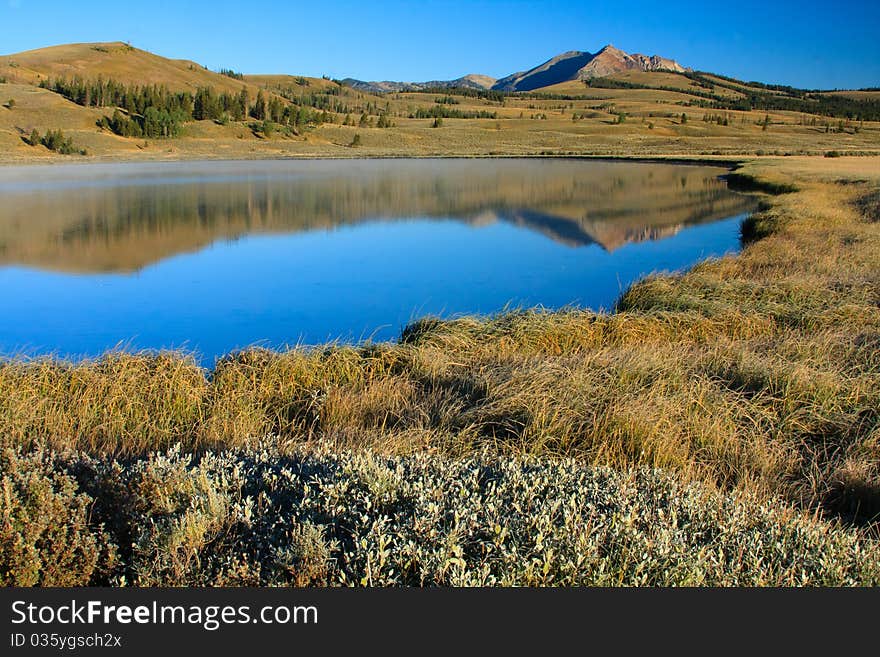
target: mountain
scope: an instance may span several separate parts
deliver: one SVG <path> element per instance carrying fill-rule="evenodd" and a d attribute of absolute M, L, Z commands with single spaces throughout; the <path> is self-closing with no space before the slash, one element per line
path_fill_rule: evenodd
<path fill-rule="evenodd" d="M 491 89 L 506 91 L 529 91 L 563 82 L 608 76 L 630 70 L 655 71 L 661 70 L 683 72 L 688 70 L 673 60 L 655 55 L 629 54 L 609 44 L 595 54 L 579 51 L 571 51 L 563 53 L 530 70 L 513 74 L 498 80 Z"/>
<path fill-rule="evenodd" d="M 594 77 L 604 77 L 630 70 L 653 71 L 663 70 L 667 71 L 684 72 L 688 70 L 673 60 L 656 55 L 650 56 L 639 54 L 628 54 L 612 45 L 607 45 L 602 49 L 578 72 L 577 79 L 586 79 Z"/>
<path fill-rule="evenodd" d="M 38 49 L 0 57 L 0 75 L 11 83 L 36 84 L 45 78 L 72 77 L 94 78 L 100 75 L 130 84 L 164 84 L 174 90 L 194 90 L 203 86 L 211 86 L 220 91 L 236 93 L 244 86 L 254 95 L 259 88 L 255 75 L 239 80 L 216 73 L 193 61 L 168 59 L 121 42 L 69 44 Z M 365 81 L 349 78 L 341 82 L 364 93 L 381 93 L 441 88 L 461 87 L 481 90 L 528 91 L 567 81 L 607 76 L 629 70 L 655 71 L 653 70 L 687 71 L 674 60 L 654 55 L 628 54 L 608 44 L 596 54 L 578 51 L 565 52 L 530 70 L 516 73 L 497 80 L 487 75 L 469 74 L 453 80 L 435 80 L 419 82 Z"/>
<path fill-rule="evenodd" d="M 460 87 L 478 89 L 489 89 L 496 83 L 496 79 L 489 76 L 478 74 L 469 74 L 453 80 L 437 80 L 422 82 L 369 81 L 364 81 L 351 78 L 343 79 L 342 83 L 360 91 L 371 93 L 381 93 L 407 91 L 417 91 L 429 88 L 447 88 Z"/>
<path fill-rule="evenodd" d="M 556 56 L 538 66 L 527 71 L 515 73 L 498 80 L 492 88 L 496 90 L 507 91 L 528 91 L 570 80 L 577 79 L 578 72 L 592 60 L 594 56 L 587 52 L 575 51 L 569 51 Z"/>
<path fill-rule="evenodd" d="M 342 81 L 346 85 L 365 93 L 381 93 L 407 91 L 417 91 L 430 88 L 463 87 L 477 89 L 488 89 L 504 91 L 530 91 L 563 82 L 609 76 L 631 70 L 684 72 L 689 70 L 674 60 L 656 55 L 629 54 L 609 44 L 594 54 L 583 51 L 568 51 L 554 57 L 534 68 L 512 74 L 497 80 L 486 75 L 470 74 L 454 80 L 421 82 L 365 81 L 349 78 Z"/>

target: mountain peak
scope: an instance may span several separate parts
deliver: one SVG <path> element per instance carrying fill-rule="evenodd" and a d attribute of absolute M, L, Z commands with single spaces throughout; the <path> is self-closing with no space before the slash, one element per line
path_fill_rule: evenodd
<path fill-rule="evenodd" d="M 609 43 L 597 53 L 593 60 L 579 71 L 578 79 L 585 79 L 595 77 L 603 77 L 630 70 L 654 71 L 663 70 L 682 72 L 688 70 L 673 60 L 656 55 L 648 56 L 637 53 L 629 54 L 615 47 Z"/>
<path fill-rule="evenodd" d="M 382 81 L 368 82 L 352 79 L 343 80 L 348 85 L 365 92 L 378 93 L 448 87 L 466 87 L 476 89 L 490 89 L 504 91 L 531 91 L 563 82 L 608 76 L 631 70 L 653 71 L 664 70 L 682 72 L 688 70 L 673 60 L 655 55 L 649 57 L 641 54 L 629 54 L 609 43 L 594 54 L 585 51 L 571 50 L 559 54 L 531 69 L 514 73 L 498 80 L 485 75 L 469 74 L 453 80 L 418 82 L 402 82 Z"/>
<path fill-rule="evenodd" d="M 655 55 L 649 57 L 641 54 L 629 54 L 609 43 L 602 48 L 594 55 L 588 52 L 573 50 L 562 53 L 527 71 L 516 73 L 498 80 L 493 89 L 505 91 L 528 91 L 568 81 L 610 76 L 630 70 L 653 71 L 665 70 L 679 72 L 688 70 L 673 60 Z"/>

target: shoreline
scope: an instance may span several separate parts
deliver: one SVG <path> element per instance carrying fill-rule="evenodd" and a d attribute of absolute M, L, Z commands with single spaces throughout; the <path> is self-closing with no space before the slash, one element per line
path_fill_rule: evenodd
<path fill-rule="evenodd" d="M 275 353 L 283 353 L 291 351 L 316 351 L 332 345 L 355 348 L 378 344 L 397 345 L 411 326 L 425 318 L 409 320 L 393 337 L 377 342 L 367 339 L 350 340 L 341 338 L 312 343 L 287 343 L 266 347 L 257 342 L 208 358 L 184 347 L 149 347 L 134 349 L 128 348 L 123 344 L 91 355 L 60 355 L 53 353 L 12 352 L 0 355 L 0 362 L 35 361 L 43 360 L 80 366 L 94 363 L 109 355 L 131 355 L 147 357 L 172 354 L 185 358 L 193 357 L 208 375 L 220 361 L 242 352 L 265 349 Z M 225 165 L 231 167 L 238 163 L 244 166 L 262 163 L 305 162 L 378 162 L 404 159 L 422 162 L 458 160 L 466 161 L 485 160 L 533 161 L 537 159 L 616 163 L 661 164 L 680 166 L 707 167 L 719 170 L 710 174 L 716 179 L 725 179 L 733 171 L 742 166 L 743 162 L 698 161 L 693 159 L 672 161 L 654 158 L 597 158 L 533 156 L 527 157 L 513 155 L 493 158 L 471 157 L 459 157 L 375 158 L 371 157 L 351 158 L 280 158 L 249 160 L 180 160 L 171 162 L 134 161 L 119 163 L 124 167 L 132 167 L 135 173 L 145 167 L 151 172 L 158 171 L 167 165 L 177 170 L 189 164 L 196 166 L 206 165 L 203 171 L 208 173 L 213 165 Z M 607 309 L 570 306 L 545 309 L 539 305 L 515 310 L 500 310 L 483 314 L 462 313 L 444 318 L 450 321 L 461 320 L 488 321 L 497 316 L 519 312 L 562 313 L 572 310 L 599 315 L 614 315 L 617 302 L 626 290 L 622 289 Z M 81 181 L 80 176 L 87 176 L 89 172 L 79 169 L 91 167 L 110 167 L 108 162 L 50 166 L 47 170 L 60 173 L 53 181 L 68 181 L 68 171 L 71 180 Z M 4 174 L 22 172 L 22 181 L 28 180 L 33 169 L 29 166 L 0 167 L 0 187 L 4 182 Z M 748 219 L 750 211 L 712 219 L 713 222 L 737 219 L 740 227 Z M 690 264 L 684 271 L 700 264 L 706 258 L 702 258 Z"/>
<path fill-rule="evenodd" d="M 12 496 L 10 506 L 23 522 L 3 577 L 22 585 L 249 586 L 378 583 L 385 585 L 540 584 L 876 585 L 880 580 L 877 532 L 880 519 L 880 472 L 876 459 L 880 381 L 876 366 L 880 318 L 880 205 L 880 167 L 854 167 L 836 160 L 792 161 L 746 162 L 740 176 L 767 189 L 782 190 L 748 218 L 747 246 L 737 255 L 700 263 L 685 274 L 650 276 L 625 291 L 614 314 L 561 311 L 415 322 L 394 343 L 280 352 L 254 349 L 224 358 L 208 374 L 186 357 L 122 354 L 78 365 L 54 362 L 0 362 L 0 466 L 8 491 L 39 485 L 40 495 Z M 58 527 L 66 542 L 42 540 Z M 551 564 L 541 572 L 528 564 Z"/>
<path fill-rule="evenodd" d="M 108 164 L 154 164 L 196 162 L 209 163 L 217 162 L 304 161 L 419 160 L 495 160 L 502 159 L 557 160 L 564 159 L 616 162 L 620 161 L 642 163 L 667 163 L 687 165 L 711 165 L 726 168 L 735 168 L 748 162 L 763 159 L 774 159 L 781 156 L 764 156 L 744 155 L 740 157 L 719 156 L 667 155 L 647 155 L 531 154 L 512 154 L 441 154 L 433 155 L 413 154 L 369 154 L 353 156 L 327 155 L 300 155 L 282 156 L 272 155 L 252 157 L 207 158 L 200 154 L 193 157 L 185 157 L 162 159 L 128 158 L 90 156 L 75 158 L 71 157 L 21 162 L 0 160 L 0 170 L 20 168 Z M 819 155 L 790 157 L 824 157 Z M 873 155 L 880 155 L 880 151 Z"/>

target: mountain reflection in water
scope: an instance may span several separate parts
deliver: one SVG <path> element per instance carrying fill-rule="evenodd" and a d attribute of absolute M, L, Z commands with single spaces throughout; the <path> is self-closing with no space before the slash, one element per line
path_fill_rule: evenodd
<path fill-rule="evenodd" d="M 571 248 L 595 243 L 610 252 L 625 244 L 674 235 L 683 227 L 744 213 L 755 205 L 751 198 L 728 191 L 717 167 L 565 160 L 382 160 L 324 161 L 188 162 L 115 165 L 32 167 L 0 171 L 0 265 L 16 265 L 74 273 L 135 271 L 175 255 L 199 250 L 217 241 L 234 239 L 250 234 L 279 234 L 323 230 L 370 221 L 397 221 L 424 218 L 456 221 L 479 227 L 501 221 L 529 229 Z"/>
<path fill-rule="evenodd" d="M 489 314 L 510 306 L 560 308 L 568 305 L 608 310 L 630 283 L 652 272 L 683 269 L 702 259 L 738 250 L 741 216 L 755 205 L 751 198 L 728 191 L 717 167 L 564 160 L 446 159 L 167 163 L 0 168 L 0 354 L 55 354 L 65 357 L 95 356 L 121 344 L 131 349 L 183 348 L 196 352 L 203 363 L 254 343 L 278 348 L 288 344 L 395 339 L 408 322 L 426 315 Z"/>

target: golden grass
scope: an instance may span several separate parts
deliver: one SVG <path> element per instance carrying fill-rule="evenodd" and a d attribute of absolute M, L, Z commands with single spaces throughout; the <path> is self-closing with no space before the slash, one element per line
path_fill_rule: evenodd
<path fill-rule="evenodd" d="M 860 171 L 862 183 L 852 183 L 855 161 L 789 159 L 748 165 L 743 173 L 772 182 L 793 181 L 800 191 L 766 199 L 766 209 L 749 221 L 766 235 L 736 256 L 700 264 L 686 275 L 650 277 L 623 294 L 617 314 L 599 315 L 581 311 L 511 313 L 490 319 L 424 320 L 406 329 L 399 344 L 276 352 L 252 350 L 226 358 L 207 374 L 186 357 L 113 354 L 86 364 L 11 361 L 0 365 L 0 434 L 6 444 L 72 447 L 97 453 L 138 454 L 179 442 L 189 449 L 240 446 L 271 433 L 295 443 L 320 442 L 399 453 L 427 450 L 459 455 L 486 448 L 509 454 L 572 455 L 591 463 L 628 467 L 636 464 L 660 467 L 725 488 L 743 487 L 790 500 L 802 507 L 861 521 L 880 513 L 880 221 L 859 211 L 856 200 L 880 187 L 880 168 Z"/>
<path fill-rule="evenodd" d="M 252 96 L 256 94 L 257 87 L 206 69 L 203 65 L 189 60 L 178 60 L 170 59 L 133 47 L 121 42 L 67 44 L 43 48 L 7 55 L 0 55 L 0 76 L 5 77 L 11 82 L 35 85 L 47 78 L 72 78 L 77 76 L 85 79 L 110 78 L 127 84 L 148 85 L 166 85 L 172 90 L 180 91 L 184 90 L 195 91 L 198 87 L 211 86 L 221 92 L 238 93 L 241 88 L 246 87 L 253 91 Z"/>

